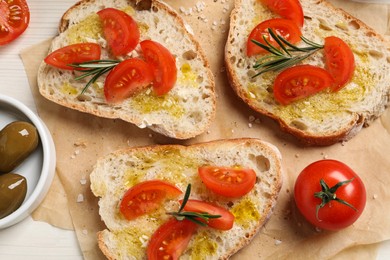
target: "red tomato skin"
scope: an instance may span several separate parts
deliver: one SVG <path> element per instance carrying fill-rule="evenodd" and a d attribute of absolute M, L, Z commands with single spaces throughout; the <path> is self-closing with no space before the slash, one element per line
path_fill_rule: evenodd
<path fill-rule="evenodd" d="M 340 161 L 332 160 L 320 160 L 309 165 L 301 172 L 296 181 L 294 189 L 294 196 L 297 207 L 301 213 L 310 223 L 319 228 L 323 229 L 336 231 L 347 227 L 353 224 L 360 216 L 365 208 L 366 200 L 366 192 L 364 184 L 358 175 L 349 167 Z M 349 203 L 355 207 L 357 211 L 348 206 L 333 200 L 318 211 L 318 220 L 316 217 L 316 206 L 321 204 L 322 199 L 314 197 L 314 193 L 321 191 L 320 180 L 323 179 L 328 186 L 332 187 L 339 182 L 348 180 L 354 178 L 351 182 L 340 187 L 336 192 L 337 197 Z"/>
<path fill-rule="evenodd" d="M 175 57 L 171 54 L 169 50 L 161 44 L 157 42 L 149 40 L 143 40 L 140 44 L 144 56 L 147 63 L 152 67 L 154 76 L 153 85 L 154 92 L 158 95 L 163 95 L 169 92 L 174 86 L 176 82 L 177 78 L 177 70 Z"/>
<path fill-rule="evenodd" d="M 198 168 L 198 173 L 202 181 L 208 189 L 217 194 L 225 197 L 234 198 L 238 198 L 243 196 L 250 192 L 253 188 L 256 182 L 256 173 L 252 169 L 242 168 L 223 167 L 211 166 L 203 166 Z M 239 182 L 234 180 L 233 179 L 233 183 L 228 181 L 228 177 L 234 177 L 240 175 L 241 180 Z M 220 178 L 221 175 L 213 176 L 213 171 L 218 171 L 223 174 L 227 178 Z"/>
<path fill-rule="evenodd" d="M 30 13 L 28 5 L 25 0 L 15 0 L 10 2 L 2 0 L 0 2 L 0 46 L 7 44 L 11 42 L 20 36 L 27 28 L 29 24 L 30 18 Z M 11 19 L 16 18 L 18 19 Z"/>
<path fill-rule="evenodd" d="M 181 190 L 172 184 L 164 181 L 158 180 L 151 180 L 142 182 L 132 187 L 126 191 L 120 203 L 119 209 L 123 216 L 128 220 L 132 220 L 138 217 L 149 213 L 159 208 L 165 199 L 173 199 L 177 197 L 182 194 Z"/>
<path fill-rule="evenodd" d="M 117 103 L 122 101 L 127 98 L 128 98 L 146 88 L 152 83 L 153 79 L 153 74 L 151 69 L 149 65 L 144 61 L 140 59 L 136 58 L 130 58 L 120 63 L 110 71 L 106 78 L 104 85 L 104 92 L 107 103 Z"/>
<path fill-rule="evenodd" d="M 221 215 L 221 218 L 210 219 L 207 223 L 208 226 L 219 230 L 229 230 L 233 227 L 234 221 L 234 216 L 231 212 L 224 208 L 201 200 L 189 199 L 184 207 L 184 211 L 194 212 L 201 213 L 208 213 L 212 215 Z M 182 200 L 180 200 L 180 204 L 182 204 Z"/>
<path fill-rule="evenodd" d="M 260 23 L 253 29 L 249 35 L 247 43 L 247 55 L 248 57 L 260 54 L 264 54 L 268 52 L 251 41 L 252 39 L 264 44 L 266 44 L 263 38 L 264 34 L 267 38 L 267 39 L 272 45 L 276 47 L 278 46 L 277 42 L 273 40 L 268 31 L 268 28 L 272 29 L 275 32 L 293 44 L 298 43 L 301 39 L 302 34 L 300 28 L 293 22 L 287 19 L 275 18 L 264 21 Z"/>
<path fill-rule="evenodd" d="M 125 55 L 135 49 L 139 42 L 140 36 L 140 32 L 137 24 L 135 20 L 130 16 L 126 13 L 120 10 L 112 8 L 108 8 L 101 10 L 97 13 L 101 19 L 103 23 L 103 29 L 105 37 L 111 49 L 112 53 L 116 56 Z"/>
<path fill-rule="evenodd" d="M 265 6 L 275 13 L 286 19 L 288 19 L 294 21 L 299 27 L 303 27 L 304 21 L 304 19 L 303 10 L 299 0 L 260 0 Z"/>
<path fill-rule="evenodd" d="M 352 78 L 354 74 L 355 66 L 355 62 L 354 55 L 352 51 L 348 45 L 343 40 L 335 36 L 325 37 L 324 47 L 325 59 L 325 67 L 330 73 L 333 77 L 335 81 L 332 91 L 337 91 L 344 87 Z"/>
<path fill-rule="evenodd" d="M 69 70 L 75 70 L 75 68 L 71 66 L 68 66 L 68 64 L 85 62 L 87 61 L 96 60 L 100 59 L 101 49 L 100 45 L 93 43 L 80 43 L 76 44 L 72 44 L 56 50 L 48 55 L 43 61 L 48 64 L 57 68 Z"/>
<path fill-rule="evenodd" d="M 185 250 L 192 236 L 195 232 L 197 228 L 197 224 L 185 219 L 186 220 L 179 221 L 174 218 L 172 218 L 158 228 L 152 236 L 149 242 L 147 250 L 147 256 L 148 260 L 156 260 L 167 259 L 163 257 L 166 256 L 170 256 L 168 259 L 177 260 Z"/>
<path fill-rule="evenodd" d="M 328 71 L 319 67 L 311 65 L 296 65 L 296 66 L 288 68 L 281 72 L 276 78 L 274 82 L 274 88 L 273 90 L 275 99 L 283 105 L 287 105 L 293 102 L 313 95 L 325 89 L 325 88 L 332 87 L 334 83 L 333 78 Z"/>

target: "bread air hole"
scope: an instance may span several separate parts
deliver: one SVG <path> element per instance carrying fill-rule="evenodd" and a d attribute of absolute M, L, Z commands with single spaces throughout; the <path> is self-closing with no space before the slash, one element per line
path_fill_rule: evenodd
<path fill-rule="evenodd" d="M 249 79 L 251 82 L 255 82 L 256 80 L 257 79 L 252 77 L 255 75 L 256 75 L 256 71 L 255 70 L 251 70 L 251 69 L 247 71 L 247 75 Z"/>
<path fill-rule="evenodd" d="M 368 52 L 370 56 L 376 59 L 381 59 L 383 57 L 383 53 L 376 50 L 371 50 Z"/>
<path fill-rule="evenodd" d="M 199 84 L 203 83 L 204 78 L 202 77 L 204 76 L 198 75 L 197 80 L 196 80 L 198 84 L 199 82 Z"/>
<path fill-rule="evenodd" d="M 250 160 L 254 162 L 256 166 L 256 168 L 260 170 L 262 172 L 269 171 L 270 167 L 270 163 L 269 159 L 262 155 L 258 155 L 250 154 L 249 156 Z"/>
<path fill-rule="evenodd" d="M 237 63 L 237 68 L 244 68 L 245 66 L 244 59 L 239 59 Z"/>
<path fill-rule="evenodd" d="M 295 120 L 291 122 L 291 126 L 296 128 L 300 130 L 307 130 L 308 128 L 306 124 L 298 120 Z"/>
<path fill-rule="evenodd" d="M 358 22 L 354 21 L 350 21 L 349 23 L 349 27 L 351 27 L 351 28 L 356 30 L 360 29 L 360 24 Z"/>
<path fill-rule="evenodd" d="M 332 31 L 331 25 L 330 27 L 324 19 L 318 19 L 320 23 L 319 25 L 319 29 L 320 28 L 327 31 Z"/>
<path fill-rule="evenodd" d="M 193 118 L 194 123 L 198 123 L 202 121 L 202 112 L 200 111 L 194 111 L 196 112 L 192 112 L 189 116 L 192 120 Z"/>
<path fill-rule="evenodd" d="M 192 60 L 196 58 L 197 57 L 197 53 L 196 52 L 192 50 L 187 50 L 189 51 L 184 52 L 182 56 L 184 58 L 182 59 L 188 60 Z"/>

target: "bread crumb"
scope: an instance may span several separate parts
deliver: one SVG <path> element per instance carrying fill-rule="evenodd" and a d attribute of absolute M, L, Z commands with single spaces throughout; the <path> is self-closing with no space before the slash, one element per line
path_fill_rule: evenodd
<path fill-rule="evenodd" d="M 80 179 L 80 183 L 81 185 L 85 185 L 87 182 L 87 180 L 83 177 L 84 178 Z"/>
<path fill-rule="evenodd" d="M 142 248 L 146 248 L 148 243 L 149 237 L 145 235 L 141 235 L 143 236 L 139 237 L 140 243 L 141 241 L 141 246 Z"/>
<path fill-rule="evenodd" d="M 80 154 L 80 150 L 76 149 L 78 150 L 75 150 L 71 156 L 71 159 L 75 159 L 76 157 L 76 156 Z"/>
<path fill-rule="evenodd" d="M 85 229 L 83 229 L 82 232 L 84 235 L 88 235 L 88 231 Z"/>
<path fill-rule="evenodd" d="M 299 154 L 295 154 L 295 158 L 299 158 Z"/>
<path fill-rule="evenodd" d="M 318 227 L 315 227 L 316 232 L 320 232 L 318 233 L 322 232 L 322 229 Z"/>
<path fill-rule="evenodd" d="M 80 203 L 84 201 L 84 197 L 83 194 L 78 194 L 77 199 L 77 203 Z"/>
<path fill-rule="evenodd" d="M 275 239 L 275 244 L 276 246 L 281 244 L 283 242 L 281 240 Z"/>
<path fill-rule="evenodd" d="M 249 117 L 249 122 L 254 122 L 256 118 L 252 115 L 250 116 Z"/>
<path fill-rule="evenodd" d="M 80 147 L 85 148 L 87 147 L 87 142 L 83 141 L 79 141 L 81 140 L 74 142 L 74 146 L 76 147 Z"/>
<path fill-rule="evenodd" d="M 248 123 L 248 127 L 251 128 L 252 128 L 253 124 L 252 123 Z"/>
<path fill-rule="evenodd" d="M 378 197 L 377 193 L 376 195 L 375 193 L 373 196 L 373 199 L 377 199 Z"/>

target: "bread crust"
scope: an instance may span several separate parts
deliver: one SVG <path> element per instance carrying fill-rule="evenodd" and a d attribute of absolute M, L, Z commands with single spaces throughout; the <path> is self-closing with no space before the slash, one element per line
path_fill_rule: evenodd
<path fill-rule="evenodd" d="M 121 5 L 125 5 L 132 6 L 137 13 L 137 8 L 141 8 L 143 12 L 154 12 L 153 9 L 156 10 L 171 18 L 176 27 L 191 46 L 183 46 L 183 52 L 188 48 L 196 54 L 195 61 L 187 60 L 192 65 L 193 61 L 196 67 L 196 69 L 202 73 L 203 81 L 199 84 L 196 97 L 190 94 L 186 96 L 172 97 L 175 101 L 178 108 L 183 110 L 185 114 L 177 119 L 170 115 L 170 111 L 163 110 L 155 112 L 156 115 L 150 113 L 146 115 L 141 111 L 137 112 L 128 108 L 130 112 L 122 110 L 122 108 L 132 106 L 125 102 L 123 106 L 115 104 L 115 105 L 106 104 L 102 98 L 92 102 L 79 102 L 72 97 L 68 97 L 62 93 L 53 94 L 53 88 L 46 82 L 51 82 L 51 78 L 63 78 L 63 74 L 56 71 L 50 66 L 42 62 L 38 74 L 38 83 L 40 93 L 46 98 L 60 105 L 76 110 L 92 114 L 96 116 L 114 119 L 118 118 L 136 125 L 142 128 L 147 127 L 156 132 L 177 139 L 188 139 L 204 133 L 215 118 L 216 107 L 215 86 L 214 78 L 208 61 L 199 43 L 191 33 L 189 33 L 183 20 L 174 10 L 167 5 L 157 0 L 145 0 L 141 1 L 131 0 L 113 0 L 112 3 L 107 0 L 82 0 L 71 7 L 64 13 L 59 24 L 59 36 L 66 34 L 69 28 L 79 23 L 84 17 L 93 12 L 92 10 L 98 11 L 105 6 L 111 6 L 115 7 L 116 2 Z M 196 104 L 190 105 L 186 102 L 185 98 L 196 98 L 201 99 L 202 108 L 196 107 Z M 177 82 L 174 88 L 182 88 L 182 84 L 197 84 L 194 79 L 194 83 L 183 83 Z M 173 53 L 177 58 L 183 60 L 182 53 Z M 58 43 L 54 43 L 49 51 L 52 51 L 57 48 Z M 175 90 L 175 94 L 184 92 L 181 90 Z M 177 73 L 181 73 L 179 67 Z M 77 15 L 81 14 L 85 14 L 80 17 Z M 98 80 L 102 82 L 104 78 Z M 192 93 L 196 92 L 192 89 Z M 61 86 L 54 86 L 58 88 Z"/>
<path fill-rule="evenodd" d="M 247 162 L 251 160 L 260 160 L 259 157 L 271 164 L 268 169 L 264 169 L 261 162 L 257 161 L 254 165 L 260 164 L 254 169 L 259 179 L 253 191 L 256 196 L 261 197 L 264 191 L 263 188 L 266 189 L 267 198 L 264 202 L 260 198 L 253 203 L 259 203 L 260 216 L 256 223 L 252 225 L 244 231 L 243 235 L 238 238 L 234 237 L 234 245 L 224 249 L 223 254 L 218 256 L 212 255 L 210 259 L 227 259 L 232 255 L 251 242 L 251 241 L 268 220 L 272 214 L 274 208 L 282 185 L 282 178 L 281 155 L 276 147 L 266 142 L 257 139 L 243 138 L 238 139 L 213 141 L 186 146 L 180 145 L 157 145 L 123 149 L 114 152 L 98 161 L 91 176 L 91 188 L 96 197 L 101 197 L 99 203 L 102 220 L 106 223 L 108 229 L 98 233 L 98 244 L 104 254 L 110 259 L 118 259 L 119 249 L 115 248 L 115 244 L 114 240 L 119 228 L 125 230 L 131 228 L 122 223 L 111 222 L 110 217 L 113 213 L 107 214 L 108 207 L 101 201 L 104 197 L 108 198 L 110 191 L 102 187 L 102 182 L 111 187 L 117 185 L 107 183 L 103 175 L 107 174 L 113 178 L 113 176 L 107 173 L 109 162 L 115 164 L 116 160 L 121 161 L 127 161 L 128 164 L 135 164 L 135 155 L 145 155 L 148 161 L 152 159 L 147 155 L 166 154 L 170 151 L 180 151 L 180 156 L 193 156 L 208 160 L 209 164 L 221 165 L 223 160 L 225 162 L 230 161 L 232 165 Z M 209 198 L 210 193 L 204 194 L 197 194 L 197 190 L 196 183 L 193 183 L 192 196 L 202 196 Z M 228 231 L 222 231 L 222 233 L 218 233 L 220 239 L 225 240 L 229 237 L 230 233 L 226 233 L 226 238 L 223 234 Z M 253 195 L 245 195 L 244 197 L 230 203 L 237 203 L 251 197 Z M 225 155 L 230 159 L 223 159 L 219 162 L 214 160 Z M 188 257 L 187 252 L 191 251 L 191 247 L 195 245 L 190 242 L 189 250 L 184 253 L 185 257 Z M 181 188 L 185 186 L 179 182 L 175 184 Z M 215 157 L 204 158 L 204 157 L 216 153 Z M 231 158 L 243 156 L 251 157 L 251 159 L 245 158 Z M 185 178 L 191 180 L 191 175 L 197 173 L 192 173 Z M 109 197 L 110 201 L 118 198 Z M 148 177 L 153 179 L 153 174 Z M 221 205 L 226 206 L 224 201 Z M 117 168 L 116 171 L 123 170 Z M 131 258 L 131 255 L 125 256 Z"/>
<path fill-rule="evenodd" d="M 368 126 L 370 122 L 378 118 L 388 105 L 390 92 L 390 84 L 384 81 L 378 83 L 386 85 L 378 97 L 376 103 L 372 105 L 369 111 L 365 109 L 351 109 L 350 114 L 350 119 L 331 131 L 309 131 L 310 129 L 301 128 L 297 126 L 283 118 L 268 106 L 260 104 L 248 95 L 248 91 L 244 85 L 250 81 L 239 78 L 243 75 L 237 73 L 237 66 L 235 62 L 240 59 L 247 59 L 246 55 L 236 57 L 238 51 L 234 50 L 235 46 L 230 43 L 235 37 L 236 30 L 232 30 L 229 34 L 228 40 L 225 49 L 225 63 L 229 82 L 236 94 L 252 109 L 263 115 L 271 118 L 277 122 L 282 130 L 296 137 L 303 145 L 327 146 L 342 141 L 346 141 L 352 138 L 361 130 L 363 126 Z M 301 1 L 305 13 L 307 6 L 324 6 L 331 14 L 335 13 L 342 17 L 342 21 L 354 26 L 359 30 L 363 31 L 366 37 L 376 39 L 383 47 L 384 56 L 389 56 L 388 49 L 389 43 L 379 34 L 360 20 L 354 17 L 342 9 L 337 8 L 325 0 L 318 0 L 316 1 L 306 0 Z M 231 13 L 230 28 L 234 28 L 240 20 L 242 15 L 240 7 L 244 4 L 248 5 L 248 1 L 240 0 L 235 0 L 235 7 Z M 386 61 L 381 63 L 385 68 L 389 72 L 389 63 Z M 310 23 L 313 17 L 305 17 L 305 24 Z M 307 117 L 303 111 L 298 117 Z M 279 105 L 273 103 L 274 108 Z M 320 18 L 326 21 L 326 17 Z M 317 123 L 316 127 L 320 128 Z M 311 13 L 316 13 L 312 10 Z"/>

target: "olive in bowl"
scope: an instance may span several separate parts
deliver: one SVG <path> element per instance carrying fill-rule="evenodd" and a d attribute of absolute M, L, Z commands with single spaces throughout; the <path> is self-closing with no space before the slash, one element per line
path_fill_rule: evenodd
<path fill-rule="evenodd" d="M 27 122 L 22 124 L 22 133 L 23 135 L 28 131 L 31 135 L 28 143 L 21 145 L 19 150 L 13 147 L 10 152 L 9 147 L 10 143 L 4 143 L 0 144 L 0 149 L 7 148 L 7 156 L 14 152 L 22 152 L 22 157 L 18 158 L 13 155 L 9 157 L 5 161 L 0 163 L 0 185 L 4 184 L 7 188 L 0 192 L 0 200 L 3 200 L 0 204 L 0 214 L 4 214 L 0 218 L 0 229 L 11 226 L 19 222 L 31 214 L 39 205 L 46 195 L 50 187 L 55 173 L 56 157 L 54 142 L 49 131 L 44 123 L 34 112 L 21 102 L 13 98 L 0 94 L 0 130 L 9 129 L 6 127 L 15 122 Z M 11 137 L 16 138 L 7 132 L 3 132 L 1 136 Z M 36 140 L 34 137 L 34 127 L 36 130 Z M 12 187 L 16 190 L 7 190 L 8 187 Z M 21 127 L 21 125 L 19 123 L 12 125 Z M 16 139 L 20 138 L 23 140 L 19 135 Z M 1 153 L 0 158 L 4 158 Z M 26 128 L 28 124 L 29 130 Z M 35 143 L 37 143 L 34 149 Z"/>
<path fill-rule="evenodd" d="M 38 144 L 38 133 L 34 125 L 28 122 L 22 121 L 15 121 L 10 123 L 1 130 L 0 131 L 0 173 L 7 173 L 12 171 L 26 159 L 36 148 Z"/>

